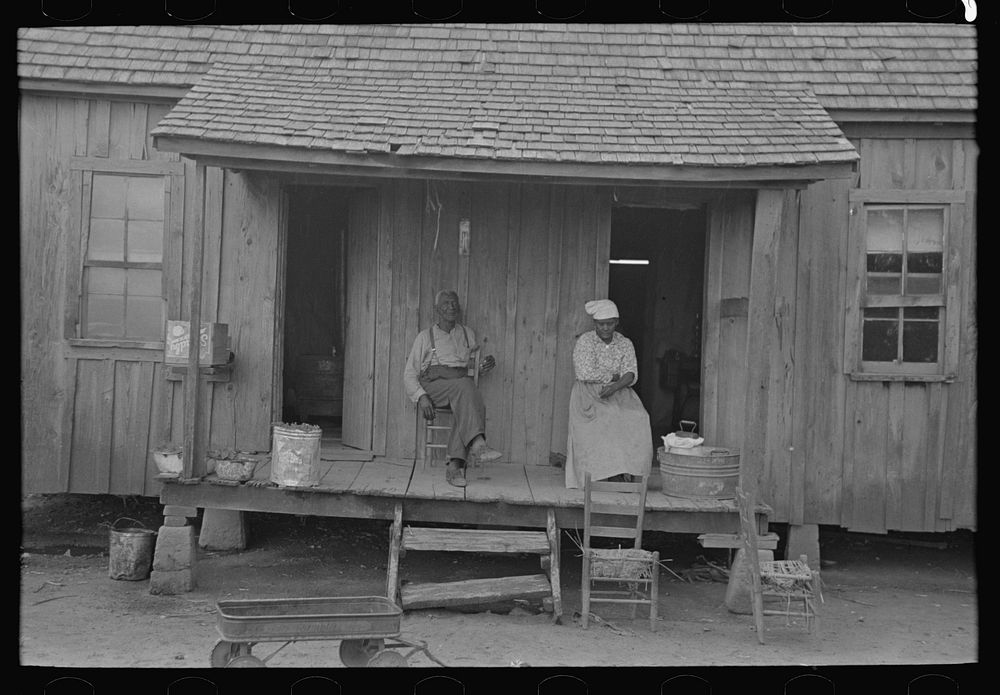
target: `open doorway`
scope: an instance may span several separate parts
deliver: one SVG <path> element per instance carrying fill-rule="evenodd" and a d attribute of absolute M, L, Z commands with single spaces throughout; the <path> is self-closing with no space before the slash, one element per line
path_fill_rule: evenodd
<path fill-rule="evenodd" d="M 636 350 L 639 376 L 635 390 L 649 413 L 654 445 L 660 445 L 660 437 L 680 428 L 680 420 L 699 421 L 701 386 L 701 334 L 704 288 L 704 260 L 706 237 L 706 216 L 703 208 L 681 210 L 643 207 L 617 207 L 612 216 L 609 283 L 609 297 L 618 304 L 621 315 L 618 331 L 632 340 Z"/>
<path fill-rule="evenodd" d="M 293 186 L 288 188 L 288 224 L 284 302 L 283 421 L 317 424 L 322 428 L 324 441 L 342 439 L 345 300 L 345 249 L 350 189 L 313 186 Z"/>

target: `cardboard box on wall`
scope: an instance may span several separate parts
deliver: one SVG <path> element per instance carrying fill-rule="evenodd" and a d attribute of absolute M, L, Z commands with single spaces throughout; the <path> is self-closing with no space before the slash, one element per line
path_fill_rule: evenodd
<path fill-rule="evenodd" d="M 199 365 L 204 366 L 224 365 L 228 362 L 229 354 L 229 348 L 228 325 L 220 323 L 202 323 L 200 333 Z M 168 320 L 166 327 L 164 363 L 170 365 L 188 365 L 190 335 L 190 325 L 188 321 Z"/>

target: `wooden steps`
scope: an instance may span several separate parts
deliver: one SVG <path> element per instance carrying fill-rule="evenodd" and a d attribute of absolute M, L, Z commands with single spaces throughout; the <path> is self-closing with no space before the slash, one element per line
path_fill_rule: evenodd
<path fill-rule="evenodd" d="M 515 598 L 544 598 L 550 596 L 552 591 L 549 579 L 543 574 L 537 574 L 437 583 L 408 584 L 401 587 L 401 605 L 404 610 L 437 607 L 453 607 L 494 603 Z"/>
<path fill-rule="evenodd" d="M 514 599 L 543 599 L 543 603 L 551 605 L 554 622 L 560 623 L 562 614 L 559 565 L 559 535 L 553 510 L 548 510 L 546 531 L 528 531 L 402 527 L 402 504 L 397 504 L 391 529 L 387 583 L 387 596 L 405 610 L 435 607 L 454 607 L 494 603 Z M 540 556 L 540 565 L 545 574 L 525 575 L 442 582 L 399 585 L 399 560 L 408 551 L 427 551 L 496 554 L 535 554 Z"/>
<path fill-rule="evenodd" d="M 493 553 L 523 553 L 548 554 L 550 550 L 548 538 L 545 532 L 465 529 L 447 529 L 406 527 L 403 531 L 401 547 L 405 550 L 432 550 L 458 552 Z"/>

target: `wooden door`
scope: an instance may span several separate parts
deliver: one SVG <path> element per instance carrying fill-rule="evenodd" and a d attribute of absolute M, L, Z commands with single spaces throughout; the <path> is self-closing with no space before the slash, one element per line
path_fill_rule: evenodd
<path fill-rule="evenodd" d="M 346 283 L 344 359 L 343 444 L 369 451 L 372 445 L 373 406 L 374 396 L 376 295 L 377 291 L 378 190 L 365 190 L 357 193 L 350 202 L 346 245 Z"/>

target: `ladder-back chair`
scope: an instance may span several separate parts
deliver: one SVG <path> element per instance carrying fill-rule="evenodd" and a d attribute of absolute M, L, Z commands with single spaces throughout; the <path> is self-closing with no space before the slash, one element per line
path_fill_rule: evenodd
<path fill-rule="evenodd" d="M 641 548 L 644 511 L 648 480 L 648 475 L 629 483 L 598 481 L 592 481 L 590 474 L 586 472 L 584 492 L 584 529 L 582 569 L 582 627 L 587 628 L 591 603 L 631 604 L 631 618 L 635 619 L 639 604 L 649 606 L 650 630 L 656 631 L 659 577 L 659 551 L 646 551 Z M 626 539 L 631 547 L 621 548 L 593 548 L 590 541 L 596 537 Z M 596 589 L 599 583 L 614 583 L 626 589 Z"/>
<path fill-rule="evenodd" d="M 441 460 L 447 457 L 443 455 L 447 448 L 450 435 L 453 425 L 454 414 L 450 406 L 435 407 L 435 420 L 424 420 L 424 451 L 422 466 L 428 465 L 433 466 L 438 458 L 437 452 L 441 452 Z M 481 350 L 475 349 L 474 356 L 473 379 L 476 386 L 478 387 L 481 354 Z M 449 418 L 452 422 L 448 424 L 442 424 L 441 415 Z M 417 418 L 423 419 L 418 409 Z M 435 433 L 442 433 L 440 438 L 435 437 Z"/>
<path fill-rule="evenodd" d="M 754 516 L 755 500 L 738 487 L 736 491 L 740 516 L 742 548 L 750 571 L 752 607 L 758 641 L 764 644 L 764 615 L 785 615 L 787 625 L 792 617 L 800 617 L 804 619 L 807 631 L 811 632 L 816 622 L 816 599 L 821 597 L 818 573 L 811 570 L 804 554 L 799 560 L 759 561 L 757 528 Z"/>

